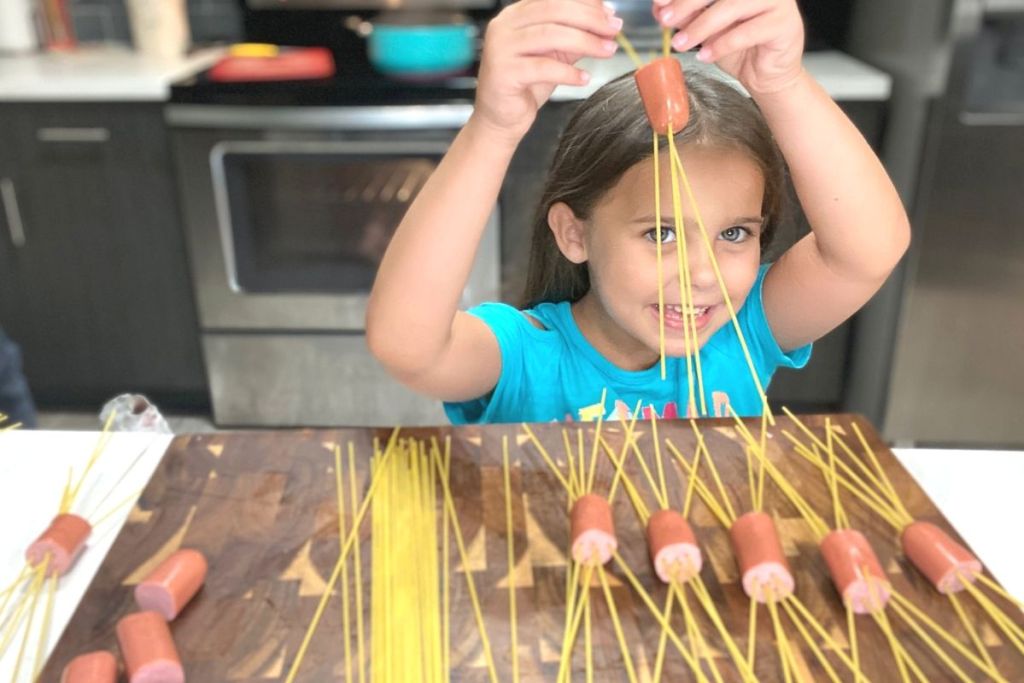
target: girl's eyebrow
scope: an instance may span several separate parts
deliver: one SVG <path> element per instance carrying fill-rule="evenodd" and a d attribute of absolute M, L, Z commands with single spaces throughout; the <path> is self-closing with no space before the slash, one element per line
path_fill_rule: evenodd
<path fill-rule="evenodd" d="M 763 216 L 740 216 L 726 222 L 730 225 L 737 225 L 753 223 L 760 224 L 764 222 Z M 652 223 L 657 219 L 654 215 L 640 217 L 629 222 L 632 223 Z M 670 222 L 674 220 L 671 214 L 666 215 L 662 215 L 661 219 L 663 223 Z M 694 218 L 684 218 L 688 222 L 692 222 Z"/>

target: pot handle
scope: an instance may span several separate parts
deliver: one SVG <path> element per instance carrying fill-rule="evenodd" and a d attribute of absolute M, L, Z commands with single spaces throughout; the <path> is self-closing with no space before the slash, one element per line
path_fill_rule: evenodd
<path fill-rule="evenodd" d="M 349 15 L 344 21 L 344 25 L 359 36 L 364 38 L 370 35 L 373 31 L 373 27 L 372 23 L 355 15 Z"/>

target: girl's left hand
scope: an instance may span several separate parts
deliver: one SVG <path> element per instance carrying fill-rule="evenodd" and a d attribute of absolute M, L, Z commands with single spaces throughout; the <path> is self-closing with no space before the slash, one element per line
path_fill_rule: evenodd
<path fill-rule="evenodd" d="M 653 14 L 663 26 L 679 29 L 671 41 L 675 49 L 685 51 L 698 44 L 702 46 L 697 56 L 701 61 L 714 63 L 741 82 L 752 95 L 776 92 L 784 89 L 800 75 L 804 38 L 803 23 L 795 0 L 654 0 Z"/>

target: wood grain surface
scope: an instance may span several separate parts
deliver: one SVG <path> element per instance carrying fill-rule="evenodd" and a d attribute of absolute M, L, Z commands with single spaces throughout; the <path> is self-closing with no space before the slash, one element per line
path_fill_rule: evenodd
<path fill-rule="evenodd" d="M 373 438 L 386 440 L 390 430 L 349 429 L 341 430 L 211 434 L 176 437 L 51 656 L 41 680 L 59 681 L 61 668 L 75 655 L 103 647 L 116 652 L 115 621 L 134 610 L 131 587 L 179 546 L 197 548 L 207 556 L 211 568 L 204 588 L 171 626 L 190 681 L 283 681 L 336 563 L 339 551 L 333 448 L 353 443 L 357 454 L 359 491 L 365 494 Z M 564 629 L 569 527 L 567 495 L 519 424 L 473 427 L 401 430 L 404 437 L 452 439 L 452 491 L 501 681 L 512 680 L 501 437 L 509 435 L 516 560 L 511 576 L 516 586 L 520 669 L 522 681 L 554 681 Z M 770 480 L 765 485 L 765 509 L 775 518 L 797 583 L 796 594 L 843 648 L 847 646 L 845 614 L 809 528 Z M 894 530 L 844 492 L 841 497 L 851 521 L 872 543 L 894 587 L 967 644 L 969 639 L 949 604 L 902 558 Z M 748 601 L 742 591 L 727 533 L 699 500 L 689 516 L 705 555 L 702 577 L 741 650 L 746 648 Z M 650 679 L 661 628 L 616 567 L 610 567 L 611 590 L 640 680 Z M 452 571 L 451 680 L 484 681 L 489 679 L 462 571 Z M 703 420 L 699 423 L 738 515 L 750 508 L 745 451 L 729 420 Z M 344 680 L 340 591 L 335 591 L 297 677 L 298 681 Z M 659 605 L 665 604 L 665 589 L 651 569 L 642 527 L 627 497 L 619 492 L 612 503 L 620 553 Z M 769 457 L 830 524 L 832 501 L 819 472 L 795 455 L 780 429 L 797 430 L 781 416 L 769 439 Z M 863 418 L 840 414 L 830 418 L 848 432 L 855 418 L 912 515 L 951 528 Z M 595 681 L 626 681 L 623 662 L 599 587 L 592 592 Z M 871 681 L 899 681 L 887 640 L 869 616 L 857 619 L 862 670 Z M 966 608 L 1007 681 L 1024 681 L 1024 659 L 969 599 Z M 755 673 L 762 681 L 783 681 L 767 610 L 760 609 Z M 581 428 L 589 455 L 596 424 L 536 424 L 531 427 L 564 469 L 563 428 L 574 443 Z M 957 680 L 902 622 L 894 621 L 897 635 L 931 682 Z M 658 422 L 659 437 L 670 439 L 689 460 L 697 443 L 687 421 Z M 367 638 L 369 644 L 371 552 L 369 517 L 360 532 Z M 708 620 L 701 613 L 702 630 L 726 680 L 740 680 Z M 687 480 L 677 463 L 664 459 L 671 506 L 680 510 Z M 679 653 L 668 646 L 663 681 L 695 680 Z M 807 680 L 828 680 L 824 671 L 804 645 L 796 659 Z M 627 472 L 653 510 L 655 499 L 634 458 L 628 458 Z M 606 494 L 614 473 L 611 461 L 601 456 L 594 491 Z M 653 467 L 654 451 L 650 423 L 637 422 L 641 450 Z M 623 444 L 623 426 L 605 423 L 602 432 L 616 450 Z M 573 680 L 583 680 L 583 635 L 574 650 Z M 804 421 L 822 435 L 825 416 L 811 416 Z M 973 681 L 988 678 L 956 656 Z M 834 655 L 828 655 L 843 680 L 853 680 Z M 462 568 L 453 543 L 450 566 Z M 684 635 L 677 609 L 676 632 Z"/>

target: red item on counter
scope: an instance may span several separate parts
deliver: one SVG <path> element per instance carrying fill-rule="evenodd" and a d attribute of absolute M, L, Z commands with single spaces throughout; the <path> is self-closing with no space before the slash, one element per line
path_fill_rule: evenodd
<path fill-rule="evenodd" d="M 192 549 L 180 549 L 170 556 L 139 584 L 135 588 L 134 593 L 135 599 L 141 610 L 158 612 L 168 621 L 172 621 L 199 590 L 205 579 L 208 567 L 206 559 L 199 551 Z"/>
<path fill-rule="evenodd" d="M 61 683 L 116 683 L 118 672 L 117 660 L 109 651 L 101 650 L 81 655 L 71 660 L 62 672 Z"/>
<path fill-rule="evenodd" d="M 223 58 L 209 70 L 208 76 L 213 82 L 234 82 L 306 80 L 330 78 L 337 72 L 331 51 L 320 46 L 308 48 L 281 48 L 276 54 L 269 56 L 244 56 L 230 55 Z"/>

